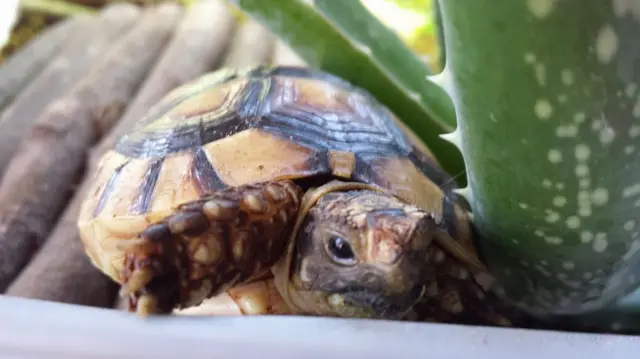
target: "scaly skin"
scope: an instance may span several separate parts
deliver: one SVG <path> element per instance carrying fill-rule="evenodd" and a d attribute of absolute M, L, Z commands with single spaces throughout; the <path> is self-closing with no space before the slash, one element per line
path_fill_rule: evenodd
<path fill-rule="evenodd" d="M 224 315 L 309 314 L 351 317 L 390 318 L 405 320 L 480 325 L 511 326 L 526 318 L 512 308 L 503 305 L 500 300 L 489 292 L 490 278 L 484 273 L 472 273 L 465 264 L 449 253 L 435 241 L 429 241 L 425 247 L 421 263 L 427 265 L 418 269 L 420 274 L 418 285 L 422 287 L 421 296 L 412 302 L 405 301 L 405 306 L 395 312 L 382 309 L 367 312 L 361 309 L 367 306 L 349 305 L 349 294 L 362 293 L 357 299 L 367 299 L 372 303 L 393 303 L 393 291 L 406 294 L 400 298 L 406 299 L 407 288 L 417 284 L 410 278 L 411 268 L 384 267 L 384 263 L 395 263 L 397 258 L 413 253 L 402 246 L 393 248 L 393 244 L 415 245 L 422 242 L 413 235 L 396 235 L 409 232 L 424 237 L 434 234 L 435 228 L 426 225 L 426 232 L 416 232 L 414 224 L 427 222 L 411 222 L 406 218 L 428 218 L 427 213 L 383 194 L 370 191 L 347 191 L 324 194 L 311 208 L 297 237 L 297 244 L 289 274 L 288 301 L 281 295 L 272 278 L 265 278 L 241 285 L 212 298 L 193 308 L 173 311 L 178 315 Z M 326 232 L 342 234 L 349 242 L 360 264 L 352 266 L 335 267 L 327 260 L 319 239 Z M 347 285 L 347 292 L 340 288 Z"/>
<path fill-rule="evenodd" d="M 498 299 L 491 294 L 486 292 L 480 284 L 461 285 L 469 274 L 456 260 L 448 256 L 441 256 L 445 253 L 434 247 L 432 256 L 444 259 L 438 264 L 440 280 L 431 285 L 420 300 L 414 307 L 402 320 L 409 321 L 450 323 L 474 325 L 490 325 L 506 327 L 511 327 L 521 314 L 503 306 Z M 174 310 L 173 315 L 220 316 L 251 315 L 290 315 L 299 314 L 289 307 L 277 290 L 272 276 L 230 288 L 227 293 L 222 293 L 206 300 L 194 307 Z M 486 304 L 492 302 L 491 306 Z"/>
<path fill-rule="evenodd" d="M 127 252 L 125 263 L 124 282 L 121 293 L 129 296 L 130 311 L 134 310 L 140 315 L 169 313 L 175 308 L 184 308 L 196 305 L 206 298 L 219 294 L 235 284 L 243 282 L 268 270 L 280 256 L 284 248 L 288 230 L 297 212 L 302 191 L 290 181 L 275 181 L 232 188 L 180 206 L 175 213 L 160 222 L 150 226 L 140 234 L 139 239 Z"/>
<path fill-rule="evenodd" d="M 517 315 L 487 292 L 490 286 L 484 273 L 471 272 L 468 266 L 446 250 L 436 238 L 445 234 L 432 214 L 367 185 L 335 182 L 307 192 L 303 198 L 301 188 L 289 181 L 275 181 L 232 188 L 180 206 L 174 214 L 148 227 L 126 257 L 123 292 L 129 295 L 131 311 L 135 310 L 139 315 L 176 313 L 181 314 L 289 314 L 392 319 L 509 326 Z M 265 279 L 272 267 L 277 282 Z"/>
<path fill-rule="evenodd" d="M 340 282 L 358 283 L 367 300 L 377 302 L 381 295 L 392 296 L 394 287 L 401 293 L 406 293 L 408 285 L 417 285 L 410 276 L 412 272 L 419 275 L 417 284 L 423 286 L 422 295 L 400 319 L 417 318 L 422 321 L 493 325 L 511 325 L 509 318 L 517 318 L 519 314 L 502 305 L 501 301 L 489 293 L 491 278 L 486 272 L 471 272 L 468 267 L 439 244 L 435 237 L 443 234 L 429 213 L 381 193 L 366 191 L 332 192 L 323 196 L 308 214 L 307 223 L 299 233 L 298 243 L 303 249 L 297 251 L 297 258 L 292 266 L 293 297 L 297 299 L 297 305 L 311 307 L 325 296 L 326 286 L 336 290 Z M 350 273 L 332 270 L 324 264 L 318 265 L 318 254 L 322 249 L 303 244 L 309 241 L 308 232 L 312 237 L 328 228 L 335 233 L 358 233 L 357 239 L 351 239 L 353 247 L 361 246 L 361 250 L 354 249 L 359 258 L 366 258 L 370 266 Z M 414 272 L 410 268 L 399 266 L 395 270 L 385 269 L 387 283 L 382 285 L 366 276 L 367 272 L 377 272 L 383 263 L 397 261 L 404 256 L 421 255 L 419 265 L 405 260 L 405 264 L 419 266 L 419 272 Z M 344 303 L 364 298 L 349 298 L 349 293 L 345 293 L 339 302 Z M 424 218 L 416 224 L 406 218 Z M 418 248 L 426 243 L 424 250 Z M 411 235 L 401 235 L 408 231 Z M 427 237 L 427 241 L 418 239 Z M 337 301 L 335 297 L 328 301 Z"/>

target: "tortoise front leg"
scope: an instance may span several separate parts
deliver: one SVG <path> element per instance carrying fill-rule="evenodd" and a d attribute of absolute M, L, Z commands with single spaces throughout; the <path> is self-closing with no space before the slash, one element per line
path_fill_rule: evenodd
<path fill-rule="evenodd" d="M 242 283 L 268 270 L 279 258 L 285 249 L 289 231 L 294 223 L 303 191 L 291 181 L 283 180 L 241 186 L 224 190 L 197 200 L 181 204 L 174 213 L 146 228 L 138 237 L 137 244 L 126 250 L 121 295 L 129 295 L 129 310 L 144 316 L 148 314 L 167 314 L 176 309 L 192 307 L 238 283 Z"/>
<path fill-rule="evenodd" d="M 430 268 L 428 276 L 425 280 L 428 285 L 422 298 L 413 309 L 412 319 L 419 321 L 453 323 L 457 324 L 511 327 L 531 318 L 517 309 L 505 303 L 492 292 L 492 281 L 486 272 L 472 272 L 468 266 L 434 241 L 434 245 L 429 248 L 427 258 Z"/>

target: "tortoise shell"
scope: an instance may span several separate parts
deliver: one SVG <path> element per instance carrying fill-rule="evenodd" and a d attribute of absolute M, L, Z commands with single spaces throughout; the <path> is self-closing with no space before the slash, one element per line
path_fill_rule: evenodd
<path fill-rule="evenodd" d="M 448 233 L 462 245 L 471 248 L 471 232 L 466 214 L 453 193 L 455 182 L 441 169 L 429 150 L 386 108 L 365 91 L 335 76 L 308 68 L 288 67 L 257 67 L 244 70 L 220 70 L 177 88 L 152 108 L 131 132 L 119 139 L 115 147 L 104 155 L 94 176 L 94 183 L 81 209 L 78 224 L 89 259 L 112 278 L 121 283 L 122 261 L 113 248 L 117 243 L 134 237 L 151 223 L 170 215 L 179 204 L 194 200 L 223 189 L 267 180 L 290 179 L 309 186 L 333 179 L 339 179 L 365 183 L 381 187 L 410 204 L 414 204 L 431 213 Z"/>

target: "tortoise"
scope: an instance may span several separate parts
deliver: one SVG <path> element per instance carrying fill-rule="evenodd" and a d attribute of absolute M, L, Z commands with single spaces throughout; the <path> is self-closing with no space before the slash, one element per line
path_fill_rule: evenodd
<path fill-rule="evenodd" d="M 166 314 L 193 307 L 240 284 L 272 277 L 276 287 L 291 312 L 306 315 L 392 319 L 406 318 L 418 302 L 428 301 L 429 316 L 441 320 L 460 320 L 467 315 L 497 318 L 492 302 L 486 300 L 491 278 L 475 250 L 475 232 L 463 200 L 455 194 L 456 182 L 439 165 L 428 148 L 394 114 L 365 90 L 335 75 L 302 66 L 259 66 L 241 69 L 224 68 L 177 87 L 149 109 L 132 130 L 121 137 L 100 159 L 77 221 L 85 251 L 92 264 L 122 286 L 120 293 L 128 302 L 128 310 L 141 316 Z"/>

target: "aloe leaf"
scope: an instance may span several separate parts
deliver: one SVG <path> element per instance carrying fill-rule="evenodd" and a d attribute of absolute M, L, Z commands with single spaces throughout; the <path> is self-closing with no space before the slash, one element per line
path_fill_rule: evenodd
<path fill-rule="evenodd" d="M 439 0 L 433 0 L 432 4 L 434 20 L 436 29 L 435 31 L 438 45 L 439 55 L 438 54 L 440 64 L 446 64 L 446 54 L 444 42 L 444 29 L 442 21 L 442 16 L 440 8 Z"/>
<path fill-rule="evenodd" d="M 578 315 L 599 311 L 639 286 L 640 272 L 640 91 L 638 87 L 640 58 L 640 14 L 633 1 L 533 0 L 441 0 L 447 58 L 445 69 L 459 121 L 457 136 L 467 166 L 469 202 L 474 213 L 474 221 L 483 237 L 480 248 L 498 280 L 498 294 L 532 313 L 542 315 Z"/>
<path fill-rule="evenodd" d="M 315 0 L 314 4 L 329 19 L 354 41 L 367 47 L 371 50 L 372 57 L 389 76 L 393 76 L 404 88 L 420 97 L 420 101 L 425 108 L 432 109 L 432 115 L 452 128 L 456 127 L 455 112 L 451 99 L 443 89 L 431 82 L 424 79 L 428 76 L 433 75 L 426 64 L 390 29 L 383 24 L 368 11 L 360 1 Z"/>
<path fill-rule="evenodd" d="M 441 139 L 437 136 L 450 131 L 456 126 L 452 102 L 443 90 L 425 80 L 430 71 L 402 42 L 392 31 L 381 24 L 357 1 L 315 1 L 316 7 L 309 0 L 229 0 L 278 36 L 301 56 L 309 66 L 323 70 L 341 77 L 367 90 L 394 113 L 428 145 L 447 172 L 456 175 L 464 172 L 464 164 L 458 149 Z"/>

